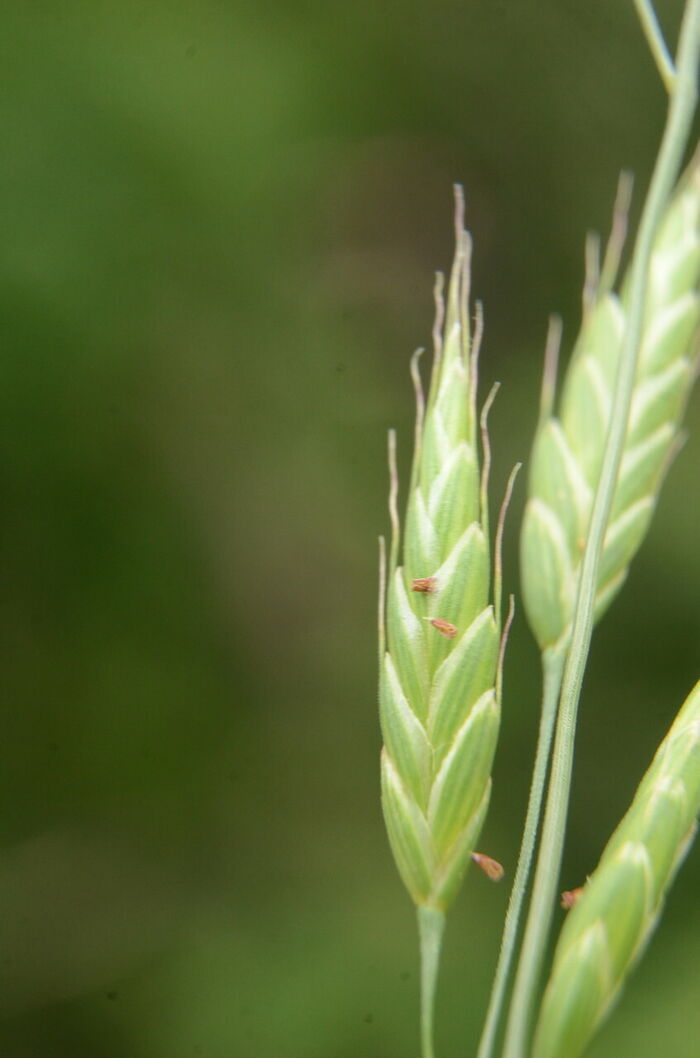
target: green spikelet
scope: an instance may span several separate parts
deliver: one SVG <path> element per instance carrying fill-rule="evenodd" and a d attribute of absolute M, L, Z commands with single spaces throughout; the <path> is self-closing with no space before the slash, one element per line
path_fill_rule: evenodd
<path fill-rule="evenodd" d="M 636 794 L 631 807 L 610 840 L 597 867 L 566 920 L 556 948 L 552 973 L 544 996 L 533 1051 L 533 1058 L 578 1058 L 615 999 L 628 973 L 640 956 L 659 917 L 665 895 L 694 835 L 696 817 L 700 809 L 700 681 L 691 693 L 659 749 Z"/>
<path fill-rule="evenodd" d="M 461 198 L 457 195 L 457 245 L 442 332 L 442 301 L 439 287 L 434 366 L 428 403 L 425 409 L 416 363 L 413 373 L 418 399 L 418 423 L 402 563 L 398 563 L 398 521 L 393 490 L 394 535 L 386 595 L 386 640 L 384 632 L 384 605 L 380 604 L 380 714 L 384 745 L 382 756 L 382 802 L 390 842 L 401 877 L 417 906 L 443 912 L 456 894 L 483 823 L 489 799 L 491 768 L 499 725 L 497 682 L 500 636 L 498 605 L 490 604 L 490 563 L 485 495 L 486 482 L 479 470 L 475 397 L 477 340 L 471 340 L 468 311 L 470 239 L 462 224 Z"/>
<path fill-rule="evenodd" d="M 521 541 L 522 585 L 526 614 L 542 650 L 567 644 L 580 566 L 610 418 L 611 399 L 625 324 L 625 284 L 621 298 L 603 288 L 586 315 L 565 380 L 559 417 L 547 416 L 539 429 L 534 448 Z M 697 290 L 700 273 L 700 157 L 696 157 L 671 202 L 655 242 L 649 276 L 642 343 L 624 456 L 599 569 L 596 616 L 600 616 L 623 583 L 629 564 L 648 528 L 663 475 L 678 439 L 679 422 L 694 375 L 695 341 L 700 313 L 700 298 Z"/>

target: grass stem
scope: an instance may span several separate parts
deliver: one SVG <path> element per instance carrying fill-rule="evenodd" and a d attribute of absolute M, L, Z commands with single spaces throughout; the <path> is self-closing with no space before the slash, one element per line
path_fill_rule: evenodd
<path fill-rule="evenodd" d="M 563 670 L 564 654 L 560 651 L 548 650 L 543 653 L 543 690 L 539 732 L 526 816 L 516 870 L 503 929 L 500 952 L 479 1047 L 477 1058 L 491 1058 L 494 1047 L 516 945 L 522 908 L 529 877 L 539 825 L 546 777 L 549 761 Z"/>
<path fill-rule="evenodd" d="M 696 107 L 698 63 L 700 56 L 700 0 L 687 0 L 680 34 L 676 68 L 667 120 L 642 215 L 631 266 L 629 309 L 616 378 L 609 430 L 584 553 L 572 625 L 570 644 L 565 664 L 544 825 L 528 919 L 518 967 L 506 1033 L 504 1058 L 524 1058 L 534 997 L 538 990 L 543 956 L 549 932 L 559 877 L 571 783 L 577 708 L 592 635 L 598 564 L 607 528 L 623 451 L 634 385 L 652 243 L 664 209 L 678 175 Z"/>
<path fill-rule="evenodd" d="M 420 1009 L 422 1058 L 434 1058 L 434 1008 L 440 957 L 445 921 L 444 912 L 424 906 L 419 906 L 417 910 L 419 929 L 421 972 L 421 1000 Z"/>
<path fill-rule="evenodd" d="M 674 87 L 675 72 L 672 58 L 669 53 L 652 4 L 650 0 L 635 0 L 635 7 L 653 57 L 667 92 L 671 94 Z"/>

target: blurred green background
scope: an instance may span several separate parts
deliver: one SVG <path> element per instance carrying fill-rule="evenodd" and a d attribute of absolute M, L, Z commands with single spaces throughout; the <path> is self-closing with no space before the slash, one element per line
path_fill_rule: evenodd
<path fill-rule="evenodd" d="M 433 271 L 451 262 L 452 181 L 464 182 L 475 247 L 474 286 L 487 314 L 481 387 L 504 383 L 492 416 L 495 491 L 531 442 L 547 313 L 563 312 L 567 352 L 578 327 L 584 232 L 607 227 L 618 170 L 629 166 L 645 188 L 664 115 L 663 93 L 628 0 L 391 0 L 353 3 L 219 0 L 9 0 L 2 16 L 0 360 L 0 670 L 2 677 L 0 916 L 0 1056 L 17 1058 L 415 1058 L 417 978 L 413 913 L 388 854 L 379 808 L 375 654 L 376 536 L 387 529 L 385 431 L 397 426 L 405 481 L 413 425 L 408 357 L 431 333 Z M 700 448 L 698 400 L 689 411 L 690 440 L 673 468 L 657 518 L 626 589 L 599 629 L 585 692 L 563 889 L 582 883 L 697 672 L 700 505 L 693 501 Z M 700 852 L 696 849 L 675 887 L 663 927 L 591 1057 L 690 1055 L 700 1024 L 697 994 Z M 439 1005 L 439 1054 L 456 1058 L 474 1053 L 508 892 L 472 872 L 450 920 Z M 481 845 L 513 871 L 537 721 L 538 657 L 520 614 L 507 660 L 505 712 L 492 807 Z M 508 537 L 506 588 L 517 590 L 517 528 L 525 489 L 521 480 Z M 658 8 L 673 38 L 681 4 L 669 0 Z"/>

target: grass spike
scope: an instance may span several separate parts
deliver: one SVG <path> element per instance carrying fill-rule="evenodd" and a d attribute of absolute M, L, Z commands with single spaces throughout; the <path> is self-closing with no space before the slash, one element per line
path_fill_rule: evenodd
<path fill-rule="evenodd" d="M 608 1013 L 628 975 L 640 957 L 659 918 L 665 898 L 677 870 L 686 855 L 695 832 L 695 820 L 700 808 L 700 685 L 699 681 L 682 707 L 640 785 L 629 810 L 610 839 L 595 871 L 580 890 L 564 923 L 555 952 L 552 971 L 542 1004 L 534 1042 L 533 1058 L 578 1058 Z M 604 940 L 604 945 L 592 958 L 587 951 L 587 938 L 594 929 Z M 605 988 L 599 989 L 598 982 L 604 976 Z M 601 964 L 601 951 L 605 951 L 605 966 Z"/>
<path fill-rule="evenodd" d="M 475 387 L 484 313 L 477 305 L 472 338 L 469 314 L 471 240 L 464 228 L 464 198 L 460 187 L 455 189 L 455 255 L 445 303 L 442 278 L 435 281 L 434 355 L 428 399 L 422 392 L 417 352 L 410 366 L 416 397 L 416 442 L 405 520 L 400 540 L 395 433 L 389 436 L 390 510 L 392 529 L 387 589 L 382 597 L 385 613 L 379 629 L 383 651 L 380 681 L 380 715 L 384 745 L 382 753 L 382 801 L 389 838 L 400 875 L 418 909 L 422 965 L 422 1058 L 433 1058 L 433 1004 L 444 916 L 457 894 L 476 847 L 490 798 L 491 770 L 500 719 L 500 670 L 506 638 L 500 626 L 500 600 L 491 602 L 492 563 L 489 546 L 487 490 L 490 453 L 486 421 L 497 387 L 492 390 L 481 413 L 484 467 L 480 467 Z M 493 569 L 500 594 L 501 563 L 500 552 Z"/>
<path fill-rule="evenodd" d="M 574 607 L 577 578 L 583 555 L 581 543 L 585 539 L 593 505 L 594 492 L 605 445 L 613 385 L 628 319 L 629 281 L 625 279 L 619 296 L 602 287 L 597 300 L 584 320 L 564 382 L 558 417 L 552 414 L 553 386 L 543 381 L 542 409 L 550 412 L 540 420 L 532 462 L 522 537 L 523 595 L 526 613 L 541 649 L 566 645 Z M 610 533 L 605 539 L 601 561 L 596 618 L 600 617 L 622 583 L 631 560 L 645 534 L 680 427 L 680 421 L 694 377 L 700 302 L 700 153 L 680 181 L 657 232 L 652 249 L 647 300 L 627 438 L 613 505 L 615 520 L 645 500 L 647 513 L 631 526 L 621 548 Z M 558 536 L 565 544 L 567 561 L 544 568 L 536 555 L 549 545 L 542 519 L 543 512 L 560 526 Z M 623 176 L 620 180 L 611 243 L 619 243 L 631 183 Z M 649 444 L 650 456 L 625 478 L 624 468 L 642 443 Z M 652 450 L 652 439 L 664 425 L 668 440 Z M 606 267 L 610 273 L 620 251 L 610 250 Z M 677 230 L 684 231 L 684 241 L 679 245 Z M 548 600 L 557 599 L 557 615 Z"/>

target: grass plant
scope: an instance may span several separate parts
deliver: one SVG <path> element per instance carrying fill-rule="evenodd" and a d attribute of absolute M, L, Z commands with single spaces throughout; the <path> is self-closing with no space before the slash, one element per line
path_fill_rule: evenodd
<path fill-rule="evenodd" d="M 456 251 L 445 308 L 440 277 L 437 281 L 434 362 L 427 404 L 424 397 L 417 353 L 411 365 L 417 400 L 415 448 L 405 533 L 401 548 L 394 434 L 390 435 L 392 541 L 386 578 L 382 560 L 380 611 L 380 714 L 384 743 L 382 754 L 382 802 L 390 842 L 401 877 L 418 909 L 422 960 L 422 995 L 423 1055 L 432 1056 L 432 1007 L 445 912 L 454 899 L 477 843 L 489 802 L 492 765 L 499 725 L 502 647 L 500 544 L 491 562 L 487 492 L 490 457 L 486 420 L 491 397 L 478 417 L 476 399 L 481 318 L 473 335 L 469 319 L 470 239 L 464 228 L 462 194 L 456 189 Z M 479 467 L 479 436 L 483 461 Z"/>
<path fill-rule="evenodd" d="M 700 151 L 677 183 L 696 105 L 700 41 L 700 0 L 687 0 L 675 63 L 670 57 L 648 0 L 636 0 L 642 24 L 670 99 L 667 121 L 626 278 L 614 291 L 626 228 L 630 181 L 623 177 L 602 267 L 594 240 L 588 242 L 583 324 L 563 384 L 559 412 L 554 414 L 559 324 L 550 326 L 539 421 L 529 475 L 529 491 L 521 537 L 521 573 L 525 611 L 542 655 L 543 697 L 538 744 L 523 839 L 478 1058 L 493 1058 L 537 837 L 550 757 L 546 809 L 531 899 L 505 1030 L 502 1058 L 576 1058 L 611 1003 L 658 916 L 664 894 L 699 809 L 698 687 L 685 705 L 563 932 L 532 1052 L 530 1029 L 557 889 L 571 782 L 577 710 L 594 625 L 619 591 L 652 517 L 664 476 L 679 444 L 681 417 L 696 373 L 700 305 Z M 471 338 L 468 304 L 470 247 L 458 196 L 457 247 L 445 314 L 438 284 L 432 381 L 426 405 L 416 355 L 412 364 L 418 412 L 404 547 L 400 547 L 394 436 L 390 440 L 392 540 L 387 573 L 383 545 L 380 605 L 380 693 L 384 816 L 398 869 L 418 909 L 422 958 L 422 1042 L 424 1058 L 434 1058 L 432 1013 L 445 911 L 457 892 L 486 814 L 501 702 L 503 648 L 500 545 L 504 507 L 499 518 L 493 564 L 489 558 L 488 485 L 490 456 L 485 409 L 477 423 L 476 386 L 481 313 Z M 629 897 L 630 912 L 607 913 Z"/>
<path fill-rule="evenodd" d="M 665 337 L 659 345 L 649 339 L 650 352 L 645 360 L 641 354 L 646 319 L 648 336 L 663 319 L 653 301 L 656 292 L 663 310 L 670 307 L 659 291 L 658 276 L 671 276 L 655 253 L 670 249 L 664 219 L 673 233 L 673 218 L 684 220 L 684 211 L 666 213 L 686 147 L 696 107 L 698 67 L 700 60 L 700 1 L 688 0 L 682 24 L 665 128 L 642 214 L 625 291 L 626 310 L 605 428 L 605 441 L 585 539 L 564 666 L 544 824 L 527 923 L 509 1012 L 504 1058 L 525 1058 L 531 1011 L 539 981 L 544 950 L 550 927 L 562 856 L 571 783 L 577 711 L 596 614 L 606 604 L 598 589 L 607 587 L 608 598 L 617 590 L 608 586 L 620 577 L 646 526 L 648 513 L 637 519 L 640 527 L 617 549 L 615 516 L 624 516 L 626 497 L 642 491 L 642 481 L 658 482 L 660 470 L 647 476 L 633 446 L 648 443 L 655 429 L 671 422 L 678 433 L 678 412 L 684 401 L 692 373 L 684 353 L 691 335 L 686 332 L 679 359 L 676 344 L 662 325 L 658 328 Z M 684 378 L 679 387 L 670 386 L 673 395 L 667 402 L 667 381 L 662 367 L 658 377 L 645 366 L 660 360 Z M 691 262 L 690 283 L 697 282 L 697 253 L 694 243 L 689 258 L 681 250 L 681 262 Z M 697 180 L 692 176 L 687 188 L 692 197 L 698 194 Z M 608 555 L 620 554 L 617 564 L 606 559 L 606 544 L 612 541 Z M 647 497 L 640 502 L 651 511 L 655 502 Z M 655 247 L 655 240 L 666 234 L 667 240 Z M 692 298 L 692 285 L 684 289 Z M 651 278 L 656 267 L 657 284 Z M 625 465 L 626 454 L 632 469 Z"/>

